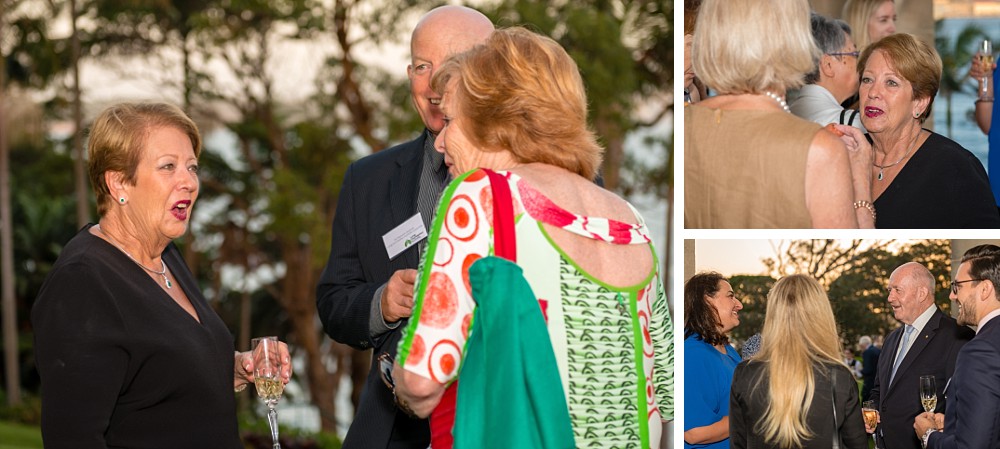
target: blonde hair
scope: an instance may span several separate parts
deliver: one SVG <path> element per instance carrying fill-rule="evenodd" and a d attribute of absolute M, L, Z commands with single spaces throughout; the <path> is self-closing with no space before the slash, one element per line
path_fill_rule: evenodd
<path fill-rule="evenodd" d="M 813 70 L 820 56 L 811 34 L 809 5 L 806 0 L 704 0 L 697 19 L 692 49 L 694 70 L 703 82 L 722 94 L 762 93 L 771 89 L 786 90 L 803 86 L 805 74 Z"/>
<path fill-rule="evenodd" d="M 146 141 L 153 130 L 164 128 L 174 128 L 184 133 L 190 138 L 196 159 L 201 154 L 201 136 L 195 123 L 177 106 L 164 103 L 120 103 L 107 108 L 95 119 L 90 129 L 88 143 L 88 174 L 97 200 L 98 214 L 103 217 L 114 201 L 104 177 L 105 172 L 110 171 L 123 173 L 125 182 L 134 185 L 136 181 L 136 170 L 145 150 Z"/>
<path fill-rule="evenodd" d="M 807 426 L 806 419 L 815 393 L 814 364 L 819 363 L 844 365 L 841 359 L 842 350 L 832 309 L 826 292 L 816 280 L 806 275 L 792 275 L 780 279 L 768 293 L 766 314 L 762 335 L 762 348 L 755 358 L 768 362 L 765 369 L 769 371 L 768 390 L 769 397 L 767 408 L 757 423 L 757 430 L 767 442 L 782 448 L 801 447 L 813 434 Z"/>
<path fill-rule="evenodd" d="M 885 2 L 893 2 L 893 0 L 847 0 L 843 7 L 842 14 L 842 19 L 846 21 L 853 30 L 852 37 L 856 46 L 859 51 L 863 50 L 872 43 L 871 37 L 868 30 L 868 24 L 875 11 Z"/>
<path fill-rule="evenodd" d="M 929 98 L 928 105 L 917 118 L 922 124 L 930 116 L 935 97 L 940 85 L 943 68 L 942 60 L 934 48 L 913 35 L 905 33 L 897 33 L 885 37 L 864 49 L 859 57 L 857 66 L 859 75 L 863 75 L 868 60 L 875 51 L 881 51 L 890 66 L 903 78 L 911 84 L 913 100 Z"/>
<path fill-rule="evenodd" d="M 432 79 L 432 88 L 439 93 L 453 79 L 457 81 L 454 93 L 458 112 L 470 126 L 467 132 L 470 141 L 480 149 L 498 149 L 510 151 L 519 163 L 539 162 L 563 168 L 589 179 L 594 179 L 601 162 L 603 150 L 587 123 L 587 98 L 578 66 L 561 46 L 553 40 L 519 27 L 496 30 L 483 44 L 447 59 Z"/>

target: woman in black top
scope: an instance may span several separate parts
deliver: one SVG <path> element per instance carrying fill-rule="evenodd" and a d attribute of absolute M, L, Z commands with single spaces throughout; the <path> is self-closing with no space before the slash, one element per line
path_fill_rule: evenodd
<path fill-rule="evenodd" d="M 735 370 L 730 399 L 730 443 L 732 448 L 793 448 L 828 449 L 834 446 L 833 440 L 837 439 L 841 449 L 867 449 L 867 442 L 856 383 L 853 376 L 841 360 L 841 347 L 831 307 L 826 293 L 816 280 L 804 275 L 792 275 L 779 280 L 768 294 L 765 322 L 762 334 L 762 348 L 753 359 L 740 363 Z"/>
<path fill-rule="evenodd" d="M 100 224 L 86 226 L 66 246 L 41 289 L 32 311 L 37 365 L 42 381 L 42 433 L 46 448 L 243 448 L 237 429 L 234 394 L 253 380 L 250 354 L 235 352 L 231 334 L 207 303 L 172 240 L 184 234 L 198 193 L 197 160 L 202 145 L 196 125 L 178 108 L 164 104 L 121 104 L 108 108 L 94 121 L 89 140 L 89 174 L 97 197 Z M 291 374 L 287 348 L 282 344 L 283 377 L 286 384 Z"/>
<path fill-rule="evenodd" d="M 977 158 L 957 143 L 923 128 L 922 124 L 930 115 L 934 98 L 940 84 L 943 63 L 933 47 L 908 34 L 892 34 L 868 46 L 861 55 L 858 63 L 862 120 L 874 151 L 871 179 L 877 228 L 1000 228 L 1000 218 L 985 170 Z M 863 138 L 848 138 L 864 148 L 870 144 Z"/>

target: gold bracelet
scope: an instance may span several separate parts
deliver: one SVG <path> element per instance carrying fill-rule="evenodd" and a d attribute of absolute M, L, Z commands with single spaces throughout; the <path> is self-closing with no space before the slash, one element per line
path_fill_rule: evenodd
<path fill-rule="evenodd" d="M 249 383 L 245 383 L 241 385 L 233 388 L 235 393 L 239 393 L 243 391 L 247 388 L 248 384 Z"/>
<path fill-rule="evenodd" d="M 876 212 L 873 204 L 866 200 L 854 201 L 853 206 L 855 210 L 863 207 L 867 209 L 871 214 L 873 221 L 875 220 L 876 216 Z"/>

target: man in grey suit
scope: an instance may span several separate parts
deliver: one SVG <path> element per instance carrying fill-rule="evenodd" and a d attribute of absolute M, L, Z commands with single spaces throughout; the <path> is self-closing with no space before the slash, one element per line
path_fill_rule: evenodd
<path fill-rule="evenodd" d="M 888 301 L 896 318 L 905 325 L 888 334 L 879 359 L 875 383 L 870 396 L 880 413 L 880 423 L 876 431 L 878 447 L 884 449 L 920 449 L 920 442 L 913 430 L 913 423 L 916 416 L 923 411 L 919 395 L 919 377 L 926 375 L 936 376 L 939 394 L 955 369 L 955 361 L 962 346 L 972 338 L 972 331 L 939 310 L 934 301 L 935 279 L 927 268 L 915 262 L 910 262 L 900 266 L 891 274 L 888 286 Z M 939 402 L 938 409 L 944 408 L 943 402 Z"/>
<path fill-rule="evenodd" d="M 442 155 L 434 149 L 434 140 L 445 124 L 440 107 L 441 96 L 430 88 L 430 80 L 435 70 L 449 55 L 466 50 L 486 39 L 494 29 L 489 19 L 475 9 L 459 6 L 442 6 L 427 13 L 418 23 L 411 37 L 411 63 L 407 68 L 412 100 L 426 128 L 418 138 L 363 158 L 351 164 L 345 175 L 332 228 L 330 257 L 317 288 L 317 309 L 326 333 L 335 340 L 361 350 L 373 348 L 372 366 L 360 399 L 360 403 L 343 445 L 345 449 L 368 448 L 426 448 L 429 443 L 428 421 L 410 417 L 396 406 L 392 390 L 380 380 L 379 358 L 393 359 L 405 321 L 411 315 L 420 241 L 425 238 L 439 196 L 448 178 Z"/>
<path fill-rule="evenodd" d="M 976 337 L 963 347 L 958 356 L 955 372 L 945 394 L 947 404 L 946 415 L 925 413 L 918 416 L 913 428 L 926 448 L 946 448 L 993 449 L 1000 448 L 1000 318 L 1000 297 L 997 292 L 1000 282 L 1000 247 L 993 245 L 981 245 L 966 251 L 952 286 L 951 299 L 959 303 L 958 324 L 977 326 Z"/>

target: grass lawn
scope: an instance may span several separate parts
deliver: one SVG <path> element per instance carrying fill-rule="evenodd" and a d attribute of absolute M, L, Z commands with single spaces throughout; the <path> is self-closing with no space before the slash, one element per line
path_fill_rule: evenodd
<path fill-rule="evenodd" d="M 42 449 L 43 447 L 40 429 L 36 427 L 0 421 L 0 449 Z"/>

